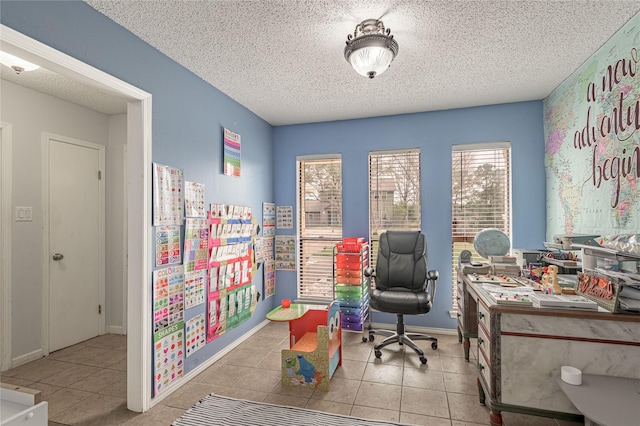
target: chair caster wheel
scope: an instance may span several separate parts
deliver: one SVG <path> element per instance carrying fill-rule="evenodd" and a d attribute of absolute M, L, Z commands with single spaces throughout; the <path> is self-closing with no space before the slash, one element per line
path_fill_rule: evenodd
<path fill-rule="evenodd" d="M 373 342 L 375 337 L 373 336 L 375 335 L 369 335 L 368 340 L 371 342 Z"/>
<path fill-rule="evenodd" d="M 427 363 L 427 358 L 423 356 L 424 357 L 420 357 L 420 360 L 423 365 Z"/>
<path fill-rule="evenodd" d="M 365 336 L 362 337 L 362 342 L 366 343 L 368 342 L 368 338 Z"/>
<path fill-rule="evenodd" d="M 438 346 L 437 342 L 432 342 L 431 346 L 433 350 L 435 350 L 439 347 Z"/>
<path fill-rule="evenodd" d="M 382 354 L 380 350 L 375 350 L 374 353 L 376 358 L 380 359 Z"/>

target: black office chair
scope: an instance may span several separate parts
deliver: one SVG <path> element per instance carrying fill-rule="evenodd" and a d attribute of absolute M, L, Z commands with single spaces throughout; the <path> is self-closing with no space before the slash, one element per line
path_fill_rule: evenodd
<path fill-rule="evenodd" d="M 389 330 L 369 330 L 369 341 L 374 341 L 374 333 L 389 337 L 374 346 L 375 356 L 380 359 L 382 354 L 380 349 L 392 343 L 405 344 L 413 349 L 419 356 L 422 364 L 426 364 L 427 360 L 422 349 L 415 344 L 412 339 L 419 340 L 430 340 L 432 349 L 437 349 L 437 339 L 428 335 L 413 333 L 405 333 L 403 314 L 413 315 L 429 313 L 435 296 L 438 272 L 434 270 L 427 271 L 426 244 L 424 235 L 418 231 L 388 231 L 380 235 L 377 261 L 375 270 L 368 268 L 365 272 L 369 285 L 370 307 L 379 311 L 397 314 L 397 328 L 395 333 Z"/>

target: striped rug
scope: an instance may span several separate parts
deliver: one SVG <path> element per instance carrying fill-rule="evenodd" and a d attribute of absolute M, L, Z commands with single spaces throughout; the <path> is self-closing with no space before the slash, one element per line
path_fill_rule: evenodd
<path fill-rule="evenodd" d="M 173 422 L 171 426 L 291 426 L 397 426 L 402 424 L 369 420 L 299 408 L 243 400 L 211 394 L 202 399 L 180 417 Z"/>

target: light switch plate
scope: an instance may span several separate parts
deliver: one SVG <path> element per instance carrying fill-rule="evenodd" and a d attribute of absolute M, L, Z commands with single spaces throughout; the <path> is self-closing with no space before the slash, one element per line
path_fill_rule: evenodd
<path fill-rule="evenodd" d="M 33 220 L 32 207 L 16 206 L 15 209 L 15 216 L 14 220 L 17 222 L 32 222 Z"/>

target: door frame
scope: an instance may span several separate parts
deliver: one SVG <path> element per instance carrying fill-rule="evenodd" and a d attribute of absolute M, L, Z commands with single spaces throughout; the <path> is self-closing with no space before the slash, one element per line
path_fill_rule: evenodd
<path fill-rule="evenodd" d="M 21 57 L 51 70 L 127 100 L 128 181 L 127 196 L 128 249 L 127 324 L 127 409 L 138 412 L 146 411 L 152 406 L 151 389 L 152 385 L 151 326 L 151 262 L 152 256 L 151 193 L 152 133 L 152 99 L 151 94 L 59 51 L 0 23 L 0 39 L 3 51 Z"/>
<path fill-rule="evenodd" d="M 50 146 L 53 140 L 60 142 L 97 150 L 98 152 L 99 169 L 103 175 L 105 171 L 105 159 L 106 147 L 99 144 L 42 131 L 41 148 L 41 157 L 42 231 L 43 262 L 42 301 L 42 349 L 45 356 L 50 352 L 51 325 L 50 318 L 51 313 L 50 308 L 50 223 Z M 98 302 L 105 310 L 105 186 L 106 176 L 101 176 L 98 185 L 99 204 L 98 209 L 98 255 L 99 259 L 98 266 Z M 98 335 L 105 334 L 105 325 L 106 309 L 99 317 L 99 324 Z"/>
<path fill-rule="evenodd" d="M 2 298 L 1 306 L 2 310 L 2 337 L 0 343 L 2 349 L 0 371 L 4 371 L 12 368 L 12 328 L 11 324 L 12 312 L 12 214 L 13 207 L 12 192 L 12 125 L 5 122 L 0 122 L 1 141 L 1 180 L 0 215 L 1 219 L 0 228 L 0 252 L 2 260 L 0 266 L 2 270 L 0 277 L 0 290 Z"/>

